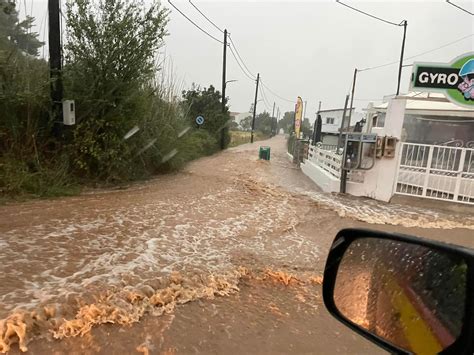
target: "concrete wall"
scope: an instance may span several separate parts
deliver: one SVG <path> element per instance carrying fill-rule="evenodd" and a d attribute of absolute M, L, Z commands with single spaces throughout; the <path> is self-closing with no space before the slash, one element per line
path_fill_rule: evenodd
<path fill-rule="evenodd" d="M 314 182 L 325 192 L 339 192 L 340 188 L 340 181 L 335 177 L 319 167 L 315 164 L 308 160 L 305 160 L 300 166 L 303 173 L 309 177 Z"/>

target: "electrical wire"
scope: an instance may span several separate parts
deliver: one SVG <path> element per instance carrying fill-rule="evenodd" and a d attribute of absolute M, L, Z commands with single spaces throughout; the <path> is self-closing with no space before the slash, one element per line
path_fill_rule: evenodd
<path fill-rule="evenodd" d="M 268 111 L 272 110 L 270 109 L 271 105 L 268 100 L 265 94 L 263 87 L 260 84 L 259 89 L 260 93 L 262 97 L 264 104 Z"/>
<path fill-rule="evenodd" d="M 241 61 L 243 65 L 249 74 L 253 77 L 255 77 L 255 76 L 248 68 L 244 61 L 240 55 L 240 54 L 232 38 L 229 33 L 229 37 L 228 35 L 231 44 L 234 48 L 235 52 Z"/>
<path fill-rule="evenodd" d="M 344 3 L 339 0 L 336 0 L 336 3 L 338 3 L 342 5 L 355 11 L 365 15 L 383 22 L 391 25 L 398 26 L 396 27 L 402 26 L 405 21 L 405 20 L 399 23 L 398 24 L 381 18 L 368 13 L 353 7 Z"/>
<path fill-rule="evenodd" d="M 255 81 L 256 79 L 248 74 L 247 73 L 240 63 L 238 59 L 231 46 L 229 46 L 231 53 L 241 70 L 250 80 Z"/>
<path fill-rule="evenodd" d="M 219 27 L 211 20 L 190 0 L 189 1 L 189 2 L 204 18 L 212 25 L 218 30 L 222 33 L 224 33 L 224 31 Z"/>
<path fill-rule="evenodd" d="M 205 34 L 214 40 L 222 44 L 224 43 L 206 31 L 198 25 L 186 15 L 169 0 L 168 1 L 168 3 L 175 9 L 184 17 L 191 23 Z"/>
<path fill-rule="evenodd" d="M 474 16 L 474 13 L 471 12 L 465 9 L 458 5 L 453 3 L 448 0 L 446 0 L 447 3 L 471 15 L 472 16 Z"/>
<path fill-rule="evenodd" d="M 469 35 L 468 35 L 456 40 L 441 46 L 421 53 L 411 56 L 404 58 L 404 61 L 407 60 L 415 58 L 423 55 L 428 54 L 433 52 L 444 48 L 462 41 L 470 37 L 474 37 L 474 33 Z M 370 67 L 362 69 L 358 69 L 358 72 L 361 72 L 380 68 L 396 64 L 397 64 L 401 61 L 397 60 L 399 61 L 396 61 L 380 65 L 372 67 Z"/>
<path fill-rule="evenodd" d="M 295 103 L 295 100 L 291 100 L 283 97 L 277 94 L 273 91 L 261 80 L 260 83 L 261 81 L 262 86 L 263 86 L 271 93 L 276 97 L 284 101 L 292 103 Z"/>

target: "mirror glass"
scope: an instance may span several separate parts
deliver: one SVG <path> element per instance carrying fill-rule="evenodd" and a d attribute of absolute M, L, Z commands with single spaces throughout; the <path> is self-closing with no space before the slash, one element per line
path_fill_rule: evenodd
<path fill-rule="evenodd" d="M 465 310 L 467 265 L 463 258 L 449 253 L 414 244 L 385 239 L 361 238 L 354 241 L 347 249 L 341 261 L 336 278 L 334 293 L 335 305 L 344 317 L 359 327 L 401 348 L 419 354 L 436 354 L 451 345 L 461 334 Z"/>

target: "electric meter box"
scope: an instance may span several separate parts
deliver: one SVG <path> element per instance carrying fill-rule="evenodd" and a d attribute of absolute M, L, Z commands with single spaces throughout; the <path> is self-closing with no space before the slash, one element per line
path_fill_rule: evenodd
<path fill-rule="evenodd" d="M 64 100 L 62 104 L 63 106 L 63 124 L 66 125 L 70 126 L 71 125 L 75 125 L 75 101 L 73 100 Z"/>
<path fill-rule="evenodd" d="M 393 137 L 385 137 L 384 142 L 383 152 L 383 156 L 386 158 L 394 158 L 395 154 L 395 150 L 397 141 L 397 138 Z"/>

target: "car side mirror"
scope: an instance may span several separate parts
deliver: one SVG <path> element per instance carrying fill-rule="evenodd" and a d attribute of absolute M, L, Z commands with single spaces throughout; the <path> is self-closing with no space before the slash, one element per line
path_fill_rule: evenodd
<path fill-rule="evenodd" d="M 333 243 L 328 256 L 324 273 L 323 296 L 326 307 L 333 316 L 352 329 L 392 353 L 414 354 L 474 354 L 474 251 L 463 247 L 408 236 L 365 230 L 347 229 L 339 232 Z"/>

